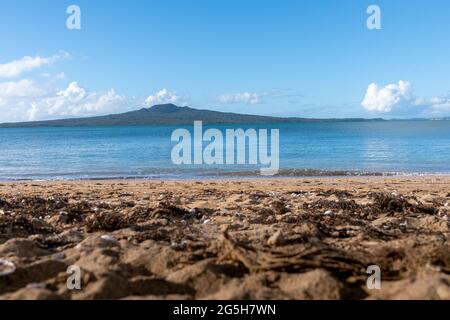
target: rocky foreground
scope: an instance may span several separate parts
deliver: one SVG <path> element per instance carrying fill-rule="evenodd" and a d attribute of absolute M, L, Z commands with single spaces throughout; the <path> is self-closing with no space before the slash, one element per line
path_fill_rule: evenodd
<path fill-rule="evenodd" d="M 450 177 L 400 178 L 373 178 L 255 180 L 241 181 L 126 181 L 78 182 L 0 183 L 0 299 L 379 299 L 450 299 L 450 247 L 449 243 Z M 381 290 L 370 290 L 367 286 L 367 267 L 378 265 L 381 271 Z M 81 269 L 81 290 L 70 290 L 67 285 L 70 265 Z"/>

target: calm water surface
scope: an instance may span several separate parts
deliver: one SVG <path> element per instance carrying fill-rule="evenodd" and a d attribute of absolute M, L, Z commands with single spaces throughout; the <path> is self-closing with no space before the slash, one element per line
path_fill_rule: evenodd
<path fill-rule="evenodd" d="M 12 129 L 0 129 L 0 180 L 33 179 L 128 178 L 134 177 L 155 178 L 184 178 L 207 177 L 218 175 L 252 175 L 257 173 L 260 166 L 240 166 L 236 165 L 219 167 L 199 166 L 176 166 L 172 164 L 170 156 L 172 147 L 176 144 L 170 141 L 172 131 L 179 127 L 170 126 L 125 126 L 119 127 L 24 128 Z M 229 128 L 276 128 L 280 130 L 280 167 L 282 175 L 320 175 L 383 173 L 417 174 L 428 173 L 450 173 L 450 121 L 378 121 L 374 122 L 351 122 L 271 124 L 262 126 L 228 125 L 213 126 L 222 130 Z"/>

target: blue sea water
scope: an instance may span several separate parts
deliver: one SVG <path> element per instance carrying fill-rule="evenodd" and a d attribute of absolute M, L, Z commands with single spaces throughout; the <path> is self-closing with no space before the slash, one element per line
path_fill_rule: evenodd
<path fill-rule="evenodd" d="M 132 178 L 161 178 L 165 179 L 196 178 L 218 176 L 258 176 L 260 166 L 244 165 L 232 165 L 211 167 L 206 165 L 176 166 L 171 162 L 171 149 L 177 143 L 171 142 L 172 131 L 180 127 L 192 130 L 192 126 L 120 126 L 116 127 L 17 128 L 0 128 L 0 180 L 6 180 Z M 300 175 L 395 174 L 450 174 L 450 121 L 403 121 L 335 122 L 296 123 L 274 123 L 267 125 L 226 125 L 212 126 L 221 130 L 243 128 L 264 128 L 280 130 L 280 175 L 294 176 Z M 212 127 L 206 125 L 204 130 Z"/>

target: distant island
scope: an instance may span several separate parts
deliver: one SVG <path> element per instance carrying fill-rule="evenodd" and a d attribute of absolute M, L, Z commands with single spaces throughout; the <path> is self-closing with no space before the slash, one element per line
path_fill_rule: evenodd
<path fill-rule="evenodd" d="M 0 128 L 20 128 L 43 127 L 60 127 L 83 126 L 106 126 L 147 125 L 174 125 L 191 124 L 195 121 L 202 121 L 206 124 L 245 124 L 283 123 L 306 122 L 321 122 L 344 121 L 385 121 L 379 118 L 375 119 L 354 118 L 338 119 L 318 119 L 310 118 L 280 117 L 262 116 L 222 112 L 196 109 L 188 107 L 182 107 L 171 104 L 162 104 L 151 107 L 124 113 L 82 118 L 71 118 L 58 120 L 36 121 L 28 122 L 6 123 L 0 124 Z"/>

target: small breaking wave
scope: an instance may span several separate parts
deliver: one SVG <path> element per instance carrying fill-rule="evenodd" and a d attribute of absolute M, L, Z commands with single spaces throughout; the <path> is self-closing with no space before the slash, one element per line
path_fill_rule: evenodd
<path fill-rule="evenodd" d="M 246 169 L 238 170 L 212 169 L 197 169 L 173 170 L 167 168 L 163 169 L 153 169 L 144 171 L 125 173 L 126 172 L 97 173 L 99 172 L 82 174 L 75 173 L 60 175 L 44 174 L 12 176 L 0 176 L 0 181 L 80 181 L 84 180 L 88 181 L 97 180 L 131 180 L 135 179 L 150 180 L 173 180 L 218 179 L 254 179 L 262 178 L 266 179 L 275 178 L 328 177 L 384 177 L 407 176 L 419 177 L 422 176 L 445 176 L 450 175 L 450 172 L 380 172 L 360 170 L 333 170 L 296 168 L 280 169 L 276 175 L 270 176 L 262 176 L 259 170 L 250 170 Z"/>

